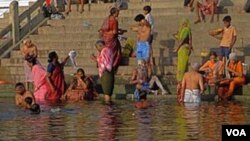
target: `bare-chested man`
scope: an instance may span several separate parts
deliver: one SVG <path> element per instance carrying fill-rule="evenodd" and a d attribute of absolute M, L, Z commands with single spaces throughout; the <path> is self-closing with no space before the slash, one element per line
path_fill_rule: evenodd
<path fill-rule="evenodd" d="M 28 97 L 32 98 L 32 103 L 31 105 L 35 104 L 35 100 L 34 96 L 31 92 L 26 90 L 23 83 L 17 83 L 15 87 L 16 94 L 15 97 L 15 101 L 16 105 L 22 108 L 30 109 L 28 108 L 30 108 L 30 104 L 26 104 L 28 103 L 24 100 Z"/>
<path fill-rule="evenodd" d="M 150 41 L 149 40 L 151 33 L 151 27 L 149 23 L 145 20 L 145 16 L 141 14 L 138 14 L 134 19 L 137 23 L 138 21 L 138 26 L 132 28 L 132 30 L 137 32 L 137 44 L 136 55 L 137 61 L 140 60 L 145 60 L 148 64 L 148 71 L 151 76 L 152 72 L 152 71 L 150 63 L 151 51 L 151 47 L 148 41 Z"/>
<path fill-rule="evenodd" d="M 195 63 L 190 66 L 192 66 L 192 70 L 188 72 L 185 73 L 182 81 L 182 85 L 183 87 L 181 95 L 178 99 L 179 102 L 194 103 L 200 103 L 201 99 L 201 94 L 202 94 L 204 90 L 203 79 L 201 74 L 199 73 L 198 72 L 200 65 L 197 63 Z"/>

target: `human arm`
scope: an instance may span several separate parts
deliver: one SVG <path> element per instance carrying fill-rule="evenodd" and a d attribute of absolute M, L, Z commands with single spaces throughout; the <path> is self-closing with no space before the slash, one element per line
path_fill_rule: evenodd
<path fill-rule="evenodd" d="M 209 35 L 219 40 L 222 40 L 222 36 L 217 36 L 223 33 L 224 29 L 222 28 L 220 28 L 215 30 L 209 31 Z"/>
<path fill-rule="evenodd" d="M 232 42 L 230 45 L 231 50 L 234 45 L 235 45 L 237 38 L 236 34 L 234 37 L 233 35 Z"/>
<path fill-rule="evenodd" d="M 61 65 L 64 66 L 69 58 L 69 56 L 68 56 L 62 61 Z"/>
<path fill-rule="evenodd" d="M 200 67 L 199 71 L 211 72 L 212 71 L 210 67 L 209 69 L 209 62 L 208 60 L 205 64 Z"/>
<path fill-rule="evenodd" d="M 200 94 L 203 94 L 204 92 L 204 84 L 202 75 L 199 75 L 199 84 L 200 90 Z"/>
<path fill-rule="evenodd" d="M 130 84 L 137 84 L 138 82 L 137 77 L 137 73 L 138 73 L 136 69 L 132 71 L 134 72 L 133 73 L 132 76 L 130 80 Z"/>

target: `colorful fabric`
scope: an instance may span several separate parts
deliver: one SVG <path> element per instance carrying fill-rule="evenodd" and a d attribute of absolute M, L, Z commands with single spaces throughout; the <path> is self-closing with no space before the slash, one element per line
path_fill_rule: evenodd
<path fill-rule="evenodd" d="M 177 80 L 178 82 L 182 81 L 184 74 L 184 73 L 188 71 L 188 67 L 189 55 L 189 46 L 186 44 L 181 47 L 180 48 L 178 51 L 177 66 Z"/>
<path fill-rule="evenodd" d="M 101 78 L 103 74 L 106 70 L 107 71 L 111 72 L 113 67 L 112 65 L 113 63 L 112 52 L 113 51 L 109 48 L 106 47 L 102 49 L 101 54 L 100 52 L 97 57 L 98 67 L 99 75 Z"/>
<path fill-rule="evenodd" d="M 105 20 L 102 26 L 100 31 L 101 33 L 101 37 L 102 39 L 105 43 L 105 47 L 112 49 L 113 65 L 114 68 L 117 68 L 120 62 L 121 58 L 121 46 L 118 38 L 118 34 L 110 34 L 110 31 L 118 31 L 118 22 L 116 18 L 111 16 L 106 19 Z"/>
<path fill-rule="evenodd" d="M 61 65 L 62 64 L 57 63 L 55 66 L 55 68 L 51 74 L 51 80 L 54 85 L 55 88 L 55 92 L 52 92 L 52 90 L 48 83 L 47 85 L 48 91 L 48 93 L 46 97 L 48 100 L 59 100 L 62 95 L 64 94 L 65 90 L 65 85 L 63 69 Z"/>
<path fill-rule="evenodd" d="M 178 51 L 177 71 L 177 80 L 178 82 L 182 81 L 182 79 L 184 75 L 184 73 L 188 71 L 188 65 L 189 55 L 190 53 L 189 46 L 191 43 L 191 34 L 190 23 L 188 19 L 184 19 L 182 23 L 180 25 L 178 32 L 176 36 L 177 41 L 183 41 L 181 46 Z"/>
<path fill-rule="evenodd" d="M 31 69 L 28 65 L 27 61 L 24 61 L 24 66 L 25 78 L 25 82 L 33 82 L 33 79 Z"/>
<path fill-rule="evenodd" d="M 148 61 L 150 56 L 150 46 L 148 42 L 137 42 L 136 56 L 137 60 L 143 60 Z"/>
<path fill-rule="evenodd" d="M 108 71 L 104 71 L 104 72 L 101 78 L 101 84 L 103 91 L 104 94 L 107 95 L 112 96 L 114 87 L 114 73 L 113 71 L 109 72 Z"/>
<path fill-rule="evenodd" d="M 187 103 L 200 103 L 201 101 L 201 99 L 200 90 L 196 89 L 195 90 L 185 89 L 184 102 Z"/>
<path fill-rule="evenodd" d="M 48 93 L 47 82 L 47 74 L 45 69 L 40 65 L 37 64 L 32 67 L 32 73 L 34 81 L 34 94 L 36 101 L 36 102 L 40 104 L 40 103 L 44 102 L 46 94 Z"/>
<path fill-rule="evenodd" d="M 142 89 L 141 90 L 135 89 L 134 96 L 134 97 L 136 101 L 140 101 L 143 97 L 146 98 L 147 94 L 150 90 L 150 86 L 148 82 L 147 84 L 146 82 L 142 84 Z"/>

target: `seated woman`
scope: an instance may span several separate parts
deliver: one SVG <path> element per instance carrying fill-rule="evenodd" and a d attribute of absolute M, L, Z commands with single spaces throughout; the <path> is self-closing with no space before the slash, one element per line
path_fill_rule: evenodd
<path fill-rule="evenodd" d="M 214 14 L 216 10 L 216 6 L 218 2 L 215 0 L 197 0 L 196 4 L 195 5 L 196 9 L 197 19 L 195 22 L 195 24 L 202 22 L 205 22 L 205 15 L 211 15 L 210 23 L 211 21 L 211 24 L 214 20 Z"/>
<path fill-rule="evenodd" d="M 224 80 L 222 80 L 219 84 L 218 94 L 219 96 L 222 100 L 226 100 L 231 97 L 236 87 L 243 86 L 245 83 L 245 77 L 243 73 L 243 66 L 241 61 L 237 60 L 236 54 L 235 53 L 231 53 L 229 56 L 229 61 L 226 67 L 226 72 L 227 70 L 230 76 L 231 77 Z"/>
<path fill-rule="evenodd" d="M 75 75 L 73 80 L 65 94 L 64 94 L 62 98 L 63 100 L 72 101 L 79 101 L 84 99 L 87 100 L 93 100 L 98 98 L 98 95 L 94 88 L 92 79 L 91 78 L 86 76 L 84 70 L 80 68 L 81 69 L 78 69 L 76 74 Z"/>
<path fill-rule="evenodd" d="M 199 71 L 204 71 L 205 73 L 205 83 L 207 83 L 209 85 L 214 85 L 216 82 L 217 81 L 223 77 L 223 71 L 224 65 L 223 61 L 217 59 L 217 55 L 216 52 L 211 52 L 210 55 L 210 59 L 204 64 L 200 67 Z"/>

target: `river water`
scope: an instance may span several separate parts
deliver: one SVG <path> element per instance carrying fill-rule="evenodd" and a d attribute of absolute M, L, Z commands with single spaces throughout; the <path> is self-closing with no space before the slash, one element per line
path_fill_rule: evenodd
<path fill-rule="evenodd" d="M 221 124 L 245 124 L 250 123 L 250 103 L 232 102 L 226 104 L 211 102 L 204 102 L 200 105 L 186 105 L 182 106 L 177 104 L 175 99 L 167 99 L 157 98 L 149 100 L 153 106 L 147 109 L 135 109 L 131 101 L 127 101 L 123 100 L 119 101 L 115 101 L 115 105 L 111 106 L 103 105 L 100 101 L 76 103 L 72 104 L 61 104 L 50 106 L 42 106 L 43 111 L 38 115 L 33 115 L 28 112 L 18 108 L 14 105 L 14 100 L 10 98 L 0 98 L 0 140 L 23 140 L 27 141 L 30 140 L 34 141 L 66 140 L 73 141 L 77 140 L 86 141 L 104 140 L 109 141 L 115 140 L 134 141 L 174 141 L 191 140 L 212 141 L 221 140 Z"/>

